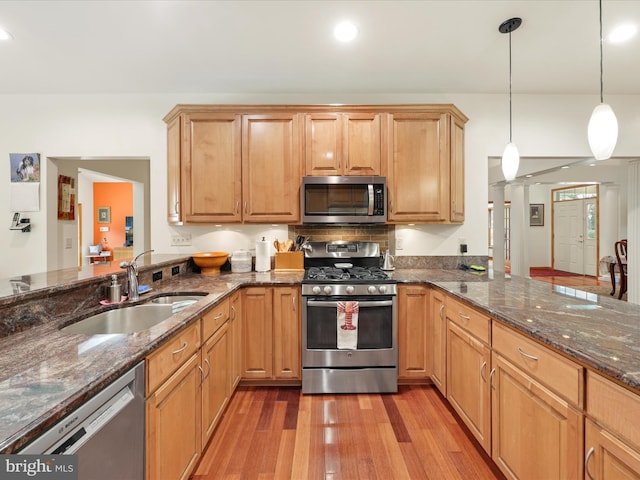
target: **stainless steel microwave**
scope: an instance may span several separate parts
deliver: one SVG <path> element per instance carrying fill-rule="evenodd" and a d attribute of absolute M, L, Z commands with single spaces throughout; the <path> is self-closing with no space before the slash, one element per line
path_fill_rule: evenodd
<path fill-rule="evenodd" d="M 302 181 L 301 200 L 302 222 L 306 224 L 384 224 L 387 219 L 386 177 L 376 176 L 304 176 Z"/>

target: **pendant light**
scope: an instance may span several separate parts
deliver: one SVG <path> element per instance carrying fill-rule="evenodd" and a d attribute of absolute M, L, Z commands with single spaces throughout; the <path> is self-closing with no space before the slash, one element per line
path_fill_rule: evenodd
<path fill-rule="evenodd" d="M 616 117 L 610 105 L 603 102 L 603 46 L 602 23 L 602 0 L 599 0 L 600 56 L 600 104 L 595 107 L 590 118 L 588 126 L 588 139 L 591 150 L 596 160 L 604 160 L 610 158 L 616 145 L 618 134 L 618 125 Z"/>
<path fill-rule="evenodd" d="M 509 33 L 509 141 L 504 150 L 502 158 L 502 170 L 506 181 L 511 181 L 515 179 L 518 171 L 520 158 L 517 147 L 512 140 L 512 76 L 511 33 L 521 25 L 522 19 L 518 17 L 514 17 L 507 20 L 500 24 L 499 29 L 500 33 Z"/>

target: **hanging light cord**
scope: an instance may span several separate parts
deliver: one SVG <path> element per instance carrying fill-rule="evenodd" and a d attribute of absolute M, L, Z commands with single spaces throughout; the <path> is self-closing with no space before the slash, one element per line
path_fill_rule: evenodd
<path fill-rule="evenodd" d="M 600 39 L 600 99 L 601 103 L 604 103 L 603 98 L 603 46 L 602 23 L 602 0 L 599 0 L 599 17 Z"/>
<path fill-rule="evenodd" d="M 509 118 L 510 122 L 509 127 L 509 143 L 512 143 L 512 64 L 511 41 L 511 31 L 509 31 Z"/>

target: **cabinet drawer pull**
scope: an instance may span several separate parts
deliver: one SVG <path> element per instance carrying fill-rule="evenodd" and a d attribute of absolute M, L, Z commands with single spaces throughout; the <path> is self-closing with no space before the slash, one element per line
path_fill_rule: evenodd
<path fill-rule="evenodd" d="M 235 305 L 234 307 L 232 304 L 231 309 L 231 318 L 234 319 L 235 319 L 236 315 Z"/>
<path fill-rule="evenodd" d="M 484 374 L 484 371 L 486 367 L 487 363 L 486 361 L 483 361 L 480 368 L 480 375 L 482 379 L 486 384 L 487 380 Z"/>
<path fill-rule="evenodd" d="M 179 203 L 177 200 L 175 203 L 175 213 L 177 214 L 181 213 L 179 211 Z"/>
<path fill-rule="evenodd" d="M 538 358 L 538 357 L 528 354 L 525 352 L 519 347 L 517 347 L 517 352 L 526 358 L 536 361 L 540 360 Z"/>
<path fill-rule="evenodd" d="M 296 296 L 294 296 L 296 295 L 292 296 L 292 308 L 295 313 L 296 310 L 296 304 L 297 304 L 296 300 Z"/>
<path fill-rule="evenodd" d="M 247 201 L 245 201 L 244 204 L 244 212 L 246 215 L 247 211 Z"/>
<path fill-rule="evenodd" d="M 443 314 L 445 306 L 444 303 L 442 303 L 439 310 L 439 316 L 442 321 L 443 318 Z"/>
<path fill-rule="evenodd" d="M 464 313 L 458 312 L 458 316 L 463 319 L 467 321 L 468 321 L 472 318 L 471 317 L 463 314 Z"/>
<path fill-rule="evenodd" d="M 177 350 L 176 350 L 171 353 L 175 355 L 179 353 L 180 353 L 186 349 L 188 345 L 189 344 L 185 341 L 182 347 Z"/>
<path fill-rule="evenodd" d="M 240 212 L 240 201 L 237 201 L 236 204 L 236 214 L 239 214 Z"/>
<path fill-rule="evenodd" d="M 495 390 L 495 388 L 493 384 L 493 377 L 495 373 L 496 369 L 494 368 L 490 370 L 489 380 L 490 388 L 494 390 Z"/>
<path fill-rule="evenodd" d="M 215 315 L 214 320 L 217 320 L 223 317 L 225 313 L 221 312 L 219 314 Z"/>
<path fill-rule="evenodd" d="M 206 377 L 204 373 L 204 371 L 200 365 L 198 365 L 198 368 L 201 374 L 201 384 L 203 384 Z"/>
<path fill-rule="evenodd" d="M 585 459 L 585 472 L 587 476 L 590 480 L 595 480 L 589 470 L 589 461 L 595 450 L 592 446 L 588 451 L 586 456 Z"/>

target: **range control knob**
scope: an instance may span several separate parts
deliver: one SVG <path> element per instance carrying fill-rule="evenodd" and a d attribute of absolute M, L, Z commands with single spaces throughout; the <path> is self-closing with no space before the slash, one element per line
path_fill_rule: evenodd
<path fill-rule="evenodd" d="M 325 286 L 323 290 L 326 295 L 330 295 L 332 292 L 332 287 L 330 286 Z"/>
<path fill-rule="evenodd" d="M 380 287 L 379 285 L 378 291 L 383 294 L 386 293 L 387 289 L 387 286 L 383 285 L 381 285 Z"/>
<path fill-rule="evenodd" d="M 346 287 L 346 293 L 349 294 L 353 294 L 354 290 L 355 290 L 353 286 L 350 285 Z"/>
<path fill-rule="evenodd" d="M 322 289 L 318 286 L 314 286 L 312 289 L 312 292 L 317 295 L 321 293 Z"/>
<path fill-rule="evenodd" d="M 372 285 L 367 288 L 368 293 L 372 294 L 376 293 L 376 287 Z"/>

